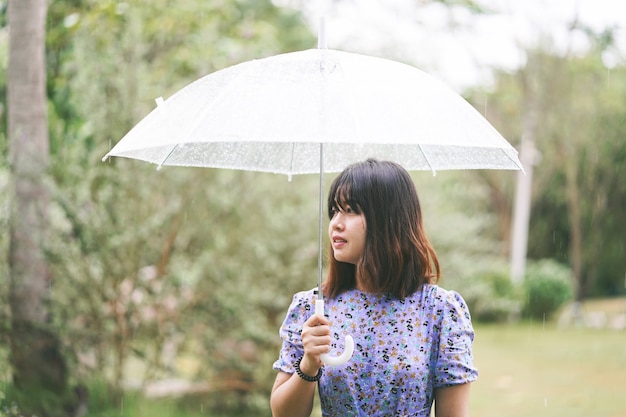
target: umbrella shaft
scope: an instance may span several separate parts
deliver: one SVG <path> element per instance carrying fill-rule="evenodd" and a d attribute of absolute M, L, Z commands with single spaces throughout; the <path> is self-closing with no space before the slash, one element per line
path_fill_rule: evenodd
<path fill-rule="evenodd" d="M 322 241 L 323 243 L 322 235 L 323 237 L 323 174 L 324 170 L 323 163 L 323 143 L 320 143 L 320 163 L 319 186 L 319 210 L 318 249 L 318 300 L 323 300 L 322 281 L 322 270 L 323 264 L 322 260 L 323 248 Z"/>

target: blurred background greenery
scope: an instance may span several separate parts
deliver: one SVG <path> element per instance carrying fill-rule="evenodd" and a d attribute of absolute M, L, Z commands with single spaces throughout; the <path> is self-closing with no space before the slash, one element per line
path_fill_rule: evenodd
<path fill-rule="evenodd" d="M 88 388 L 89 416 L 200 415 L 269 415 L 268 400 L 274 373 L 271 367 L 281 345 L 277 333 L 293 293 L 317 285 L 317 186 L 315 176 L 287 178 L 273 175 L 208 169 L 167 168 L 159 171 L 141 162 L 115 159 L 102 164 L 100 157 L 154 106 L 154 97 L 167 96 L 205 74 L 250 59 L 315 47 L 315 36 L 300 9 L 264 0 L 132 0 L 76 0 L 50 2 L 47 15 L 46 58 L 50 167 L 43 180 L 51 195 L 45 253 L 51 272 L 51 331 L 59 338 L 71 385 Z M 566 369 L 591 356 L 623 364 L 615 347 L 626 307 L 575 309 L 595 300 L 625 296 L 626 176 L 626 67 L 612 67 L 609 84 L 601 54 L 613 44 L 610 30 L 600 33 L 586 32 L 590 47 L 585 54 L 556 54 L 547 44 L 527 52 L 527 64 L 515 71 L 495 71 L 493 86 L 467 89 L 464 94 L 510 142 L 519 147 L 528 113 L 533 113 L 535 141 L 542 158 L 534 168 L 527 270 L 522 285 L 511 282 L 509 268 L 510 228 L 516 176 L 508 172 L 468 172 L 412 173 L 422 200 L 426 226 L 442 261 L 443 287 L 456 289 L 467 299 L 477 325 L 477 362 L 485 368 L 480 386 L 500 383 L 503 389 L 524 390 L 513 382 L 523 371 L 516 367 L 495 382 L 489 376 L 498 365 L 537 351 L 525 334 L 541 326 L 536 341 L 542 351 L 581 353 L 559 368 L 558 354 L 543 357 L 559 369 Z M 9 343 L 11 332 L 11 274 L 7 255 L 0 260 L 0 417 L 22 415 L 14 406 Z M 10 251 L 11 178 L 5 101 L 0 111 L 0 253 Z M 1 1 L 0 89 L 6 97 L 8 44 L 7 3 Z M 476 388 L 475 415 L 488 415 L 490 389 Z M 485 14 L 478 1 L 439 1 L 446 6 Z M 607 351 L 583 348 L 589 339 L 604 340 Z M 571 324 L 604 328 L 592 334 Z M 584 372 L 608 372 L 606 362 Z M 610 411 L 579 415 L 618 416 Z M 502 407 L 519 406 L 514 398 Z M 507 339 L 511 350 L 502 349 Z"/>

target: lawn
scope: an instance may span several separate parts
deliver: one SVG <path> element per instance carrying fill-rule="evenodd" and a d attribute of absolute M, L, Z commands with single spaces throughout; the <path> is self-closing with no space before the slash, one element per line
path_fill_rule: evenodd
<path fill-rule="evenodd" d="M 504 325 L 490 326 L 476 325 L 476 337 L 474 347 L 475 360 L 480 372 L 479 380 L 472 386 L 471 415 L 483 417 L 525 417 L 529 416 L 572 417 L 626 417 L 626 331 L 573 328 L 560 329 L 552 324 L 530 324 Z"/>

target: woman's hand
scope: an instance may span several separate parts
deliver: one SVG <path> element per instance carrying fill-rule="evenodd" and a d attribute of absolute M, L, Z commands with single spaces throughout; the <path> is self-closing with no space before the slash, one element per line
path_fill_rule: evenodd
<path fill-rule="evenodd" d="M 300 364 L 300 368 L 305 375 L 315 376 L 322 365 L 320 357 L 321 354 L 330 352 L 330 344 L 331 340 L 329 323 L 326 317 L 314 314 L 304 323 L 301 335 L 304 348 L 304 355 Z"/>
<path fill-rule="evenodd" d="M 306 417 L 310 416 L 313 406 L 313 401 L 316 385 L 301 378 L 295 372 L 292 374 L 279 371 L 275 381 L 270 400 L 270 406 L 274 417 L 286 416 L 291 417 L 301 416 Z M 316 376 L 322 365 L 320 355 L 329 352 L 331 339 L 328 319 L 322 315 L 314 314 L 303 325 L 301 335 L 304 348 L 304 355 L 300 363 L 300 369 L 304 374 L 312 377 Z"/>

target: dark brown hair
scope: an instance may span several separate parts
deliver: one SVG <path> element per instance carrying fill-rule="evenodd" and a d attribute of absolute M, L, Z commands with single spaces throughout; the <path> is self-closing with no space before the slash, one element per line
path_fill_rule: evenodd
<path fill-rule="evenodd" d="M 324 295 L 332 298 L 347 290 L 355 287 L 357 269 L 363 273 L 368 289 L 390 295 L 402 299 L 413 293 L 424 283 L 435 283 L 440 277 L 438 258 L 424 231 L 420 205 L 414 184 L 408 172 L 397 163 L 371 159 L 348 166 L 334 181 L 329 189 L 328 204 L 329 219 L 338 208 L 344 208 L 346 204 L 358 213 L 363 213 L 366 225 L 366 241 L 364 251 L 358 265 L 337 261 L 331 253 L 327 280 L 324 285 Z"/>

